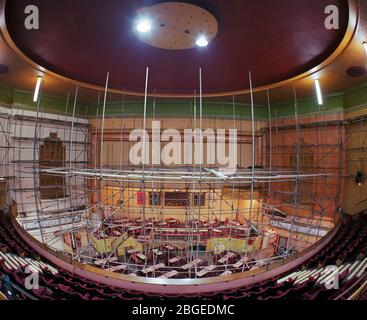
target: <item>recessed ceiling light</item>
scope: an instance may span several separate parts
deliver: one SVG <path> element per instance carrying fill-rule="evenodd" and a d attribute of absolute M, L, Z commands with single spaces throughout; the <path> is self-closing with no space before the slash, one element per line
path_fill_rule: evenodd
<path fill-rule="evenodd" d="M 7 65 L 1 64 L 0 65 L 0 74 L 4 74 L 8 73 L 10 69 L 9 68 Z"/>
<path fill-rule="evenodd" d="M 137 21 L 137 25 L 136 27 L 137 31 L 142 32 L 140 33 L 145 33 L 149 32 L 152 28 L 152 26 L 149 20 L 145 19 L 144 19 Z"/>
<path fill-rule="evenodd" d="M 363 66 L 352 66 L 346 70 L 346 74 L 350 77 L 355 77 L 353 78 L 361 77 L 365 75 L 366 75 L 367 71 Z"/>
<path fill-rule="evenodd" d="M 196 41 L 196 45 L 200 47 L 204 47 L 208 46 L 209 42 L 205 36 L 200 36 Z"/>

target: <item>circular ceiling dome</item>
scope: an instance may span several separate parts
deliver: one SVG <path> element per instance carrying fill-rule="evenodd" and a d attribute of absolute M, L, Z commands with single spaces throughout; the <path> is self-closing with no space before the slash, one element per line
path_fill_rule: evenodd
<path fill-rule="evenodd" d="M 139 39 L 148 44 L 154 47 L 162 49 L 175 50 L 190 49 L 197 46 L 197 42 L 200 37 L 204 37 L 210 43 L 214 38 L 218 31 L 218 23 L 216 19 L 211 13 L 204 9 L 191 4 L 179 2 L 163 2 L 140 10 L 135 22 L 134 32 Z"/>
<path fill-rule="evenodd" d="M 85 85 L 104 87 L 107 72 L 110 72 L 110 89 L 123 90 L 137 94 L 144 94 L 145 70 L 149 66 L 149 92 L 170 96 L 192 95 L 199 86 L 199 68 L 203 69 L 203 94 L 222 95 L 249 89 L 248 71 L 252 72 L 253 87 L 266 86 L 296 77 L 318 66 L 331 56 L 341 44 L 347 32 L 349 17 L 349 0 L 284 0 L 280 1 L 266 0 L 194 0 L 195 5 L 180 2 L 164 3 L 158 0 L 60 1 L 33 0 L 32 4 L 38 7 L 40 14 L 40 30 L 26 30 L 23 23 L 25 18 L 24 9 L 29 4 L 29 0 L 7 1 L 5 8 L 6 25 L 2 28 L 9 45 L 26 61 L 69 80 L 81 82 Z M 340 27 L 336 30 L 328 30 L 325 26 L 325 8 L 330 5 L 338 6 Z M 137 35 L 134 29 L 137 19 L 142 13 L 153 14 L 151 30 L 145 36 Z M 209 45 L 205 48 L 178 50 L 195 46 L 192 41 L 200 31 L 207 33 Z M 189 12 L 192 12 L 193 22 L 184 29 L 184 24 L 189 22 Z M 170 13 L 162 12 L 167 9 Z"/>

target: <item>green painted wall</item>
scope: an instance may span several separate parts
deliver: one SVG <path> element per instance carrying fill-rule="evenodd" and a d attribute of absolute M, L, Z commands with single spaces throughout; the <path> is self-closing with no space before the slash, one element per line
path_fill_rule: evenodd
<path fill-rule="evenodd" d="M 328 112 L 345 110 L 347 113 L 359 109 L 366 109 L 367 114 L 367 82 L 359 86 L 341 93 L 325 96 L 323 106 L 318 106 L 317 102 L 315 97 L 298 100 L 298 114 L 303 115 L 311 113 L 328 111 Z M 20 108 L 30 110 L 36 110 L 36 105 L 33 101 L 33 92 L 19 90 L 0 85 L 0 101 L 4 106 Z M 155 107 L 155 113 L 157 117 L 163 116 L 174 117 L 192 117 L 194 113 L 193 110 L 193 103 L 190 101 L 167 101 L 157 100 Z M 123 102 L 107 102 L 105 117 L 120 116 L 143 116 L 143 101 L 121 103 Z M 44 95 L 41 97 L 41 111 L 59 114 L 72 113 L 73 109 L 73 99 L 70 100 L 66 111 L 66 98 Z M 210 117 L 227 118 L 232 119 L 234 115 L 232 103 L 208 102 L 204 100 L 203 107 L 203 117 Z M 272 104 L 272 117 L 293 117 L 295 110 L 294 101 L 286 101 L 280 103 Z M 76 115 L 80 117 L 87 117 L 94 118 L 97 114 L 97 104 L 89 104 L 78 103 L 76 109 Z M 237 119 L 246 118 L 251 118 L 251 107 L 247 104 L 236 103 L 235 110 L 235 115 Z M 268 119 L 268 110 L 266 105 L 255 105 L 255 119 Z M 153 103 L 149 100 L 147 112 L 148 117 L 153 117 Z M 101 106 L 98 111 L 99 116 L 101 116 Z M 199 106 L 197 106 L 197 112 L 199 112 Z"/>
<path fill-rule="evenodd" d="M 363 84 L 363 85 L 357 87 L 349 90 L 344 93 L 344 107 L 348 112 L 348 109 L 354 108 L 365 107 L 367 106 L 367 84 Z"/>
<path fill-rule="evenodd" d="M 15 107 L 27 110 L 36 111 L 37 107 L 36 103 L 33 102 L 33 93 L 31 92 L 14 89 L 9 88 L 0 86 L 0 102 L 9 107 Z M 52 96 L 44 95 L 41 98 L 40 108 L 42 112 L 46 112 L 64 115 L 66 111 L 68 114 L 72 114 L 73 110 L 73 102 L 74 101 L 70 100 L 67 108 L 67 100 L 64 98 Z M 78 103 L 76 106 L 75 114 L 80 117 L 87 117 L 88 105 L 86 104 Z"/>
<path fill-rule="evenodd" d="M 40 102 L 40 107 L 41 111 L 53 113 L 58 114 L 72 114 L 73 110 L 73 101 L 71 98 L 68 104 L 67 99 L 53 96 L 43 95 Z M 17 90 L 13 90 L 13 105 L 19 107 L 29 110 L 35 111 L 37 107 L 36 103 L 33 102 L 33 93 Z M 75 113 L 77 116 L 81 116 L 83 117 L 87 116 L 88 105 L 79 103 L 76 106 Z"/>
<path fill-rule="evenodd" d="M 4 87 L 0 87 L 0 102 L 4 104 L 8 105 L 12 104 L 13 100 L 13 92 L 10 88 Z"/>
<path fill-rule="evenodd" d="M 148 103 L 147 110 L 147 117 L 153 117 L 154 113 L 158 117 L 162 116 L 175 117 L 193 117 L 194 113 L 193 103 L 189 102 L 165 101 L 160 101 L 155 103 L 155 108 L 152 102 Z M 237 118 L 251 118 L 251 108 L 249 105 L 241 104 L 236 104 L 234 110 L 232 104 L 216 102 L 203 102 L 203 116 L 208 117 L 233 118 L 234 116 Z M 144 106 L 142 102 L 138 103 L 134 103 L 130 102 L 126 103 L 118 102 L 107 103 L 105 116 L 108 117 L 125 115 L 123 116 L 142 116 L 144 111 Z M 268 118 L 268 112 L 266 106 L 257 105 L 255 108 L 255 117 L 259 119 L 264 119 Z M 95 117 L 97 114 L 97 105 L 89 105 L 89 117 Z M 102 110 L 101 105 L 98 109 L 98 114 L 101 118 Z M 199 113 L 199 105 L 197 105 L 197 116 Z"/>
<path fill-rule="evenodd" d="M 320 107 L 317 102 L 314 98 L 303 99 L 297 100 L 297 106 L 298 114 L 302 115 L 305 114 L 321 112 L 328 111 L 338 111 L 343 110 L 343 94 L 338 94 L 334 95 L 324 97 L 324 104 Z M 295 116 L 295 101 L 287 101 L 289 102 L 284 102 L 272 105 L 272 116 L 282 117 Z"/>

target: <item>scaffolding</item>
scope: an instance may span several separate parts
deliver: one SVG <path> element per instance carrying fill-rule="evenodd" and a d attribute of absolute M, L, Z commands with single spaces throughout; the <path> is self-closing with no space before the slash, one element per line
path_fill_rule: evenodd
<path fill-rule="evenodd" d="M 96 115 L 91 115 L 85 107 L 85 116 L 75 115 L 82 88 L 76 87 L 74 92 L 66 97 L 65 114 L 51 116 L 42 100 L 42 91 L 34 112 L 15 109 L 1 115 L 6 121 L 0 127 L 3 137 L 2 147 L 10 197 L 18 204 L 19 220 L 25 229 L 41 241 L 57 250 L 66 251 L 76 260 L 109 270 L 116 270 L 135 276 L 158 277 L 163 275 L 154 267 L 163 263 L 165 273 L 175 271 L 177 276 L 183 278 L 197 278 L 205 275 L 200 263 L 208 267 L 215 265 L 214 276 L 246 271 L 280 260 L 305 249 L 325 235 L 334 225 L 338 217 L 342 191 L 344 140 L 344 119 L 342 114 L 330 114 L 323 110 L 316 114 L 305 116 L 299 113 L 296 87 L 292 88 L 294 104 L 294 117 L 278 117 L 278 107 L 271 103 L 272 91 L 265 91 L 267 119 L 257 120 L 255 114 L 255 97 L 252 87 L 252 76 L 249 72 L 250 92 L 249 96 L 250 120 L 240 115 L 238 97 L 233 97 L 231 104 L 232 116 L 203 117 L 203 71 L 199 70 L 199 91 L 193 91 L 193 101 L 189 103 L 192 113 L 192 118 L 172 119 L 156 114 L 160 100 L 149 95 L 149 68 L 146 72 L 142 117 L 128 116 L 124 113 L 127 96 L 121 96 L 120 112 L 110 117 L 106 109 L 109 96 L 109 74 L 107 74 L 104 92 L 96 92 L 97 104 Z M 232 172 L 226 172 L 216 163 L 194 162 L 190 165 L 168 165 L 145 163 L 134 165 L 129 161 L 129 152 L 136 141 L 130 141 L 129 135 L 133 129 L 142 128 L 142 159 L 153 152 L 150 148 L 154 141 L 148 119 L 161 120 L 169 119 L 162 129 L 169 129 L 174 122 L 180 126 L 177 130 L 181 135 L 185 129 L 193 129 L 195 141 L 199 141 L 199 149 L 191 155 L 204 159 L 210 150 L 202 132 L 208 128 L 231 128 L 237 130 L 236 142 L 239 147 L 237 166 Z M 60 143 L 65 149 L 63 160 L 41 159 L 41 149 L 47 141 Z M 40 177 L 45 175 L 62 182 L 63 197 L 59 195 L 52 199 L 45 199 L 41 196 L 43 188 L 56 189 L 61 185 L 42 185 Z M 187 271 L 168 261 L 181 260 L 190 266 Z M 232 141 L 231 135 L 225 135 L 225 144 Z M 278 242 L 281 237 L 287 239 L 285 245 Z M 148 117 L 151 102 L 152 112 Z"/>

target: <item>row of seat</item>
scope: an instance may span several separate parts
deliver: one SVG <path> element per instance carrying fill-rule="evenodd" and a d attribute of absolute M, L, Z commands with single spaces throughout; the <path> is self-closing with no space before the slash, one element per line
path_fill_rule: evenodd
<path fill-rule="evenodd" d="M 250 286 L 209 293 L 195 294 L 174 294 L 143 292 L 116 288 L 97 283 L 68 272 L 59 268 L 37 254 L 18 236 L 10 220 L 9 214 L 0 212 L 0 246 L 2 252 L 0 256 L 0 274 L 7 275 L 16 287 L 22 288 L 18 295 L 23 299 L 28 299 L 30 294 L 37 299 L 48 300 L 107 300 L 111 299 L 124 300 L 131 300 L 154 299 L 158 300 L 177 299 L 230 300 L 297 300 L 334 299 L 341 291 L 350 286 L 366 273 L 367 266 L 367 258 L 363 255 L 367 248 L 365 242 L 367 230 L 367 220 L 365 215 L 348 219 L 332 242 L 318 254 L 298 269 L 280 277 L 276 277 Z M 25 280 L 27 276 L 25 269 L 28 265 L 39 272 L 39 288 L 30 290 L 25 287 Z M 328 289 L 335 275 L 334 272 L 338 274 L 339 289 Z M 359 258 L 352 261 L 342 261 L 341 257 L 346 260 L 353 256 Z M 332 265 L 339 265 L 334 269 L 329 269 L 325 263 Z M 337 251 L 337 255 L 332 253 Z"/>

